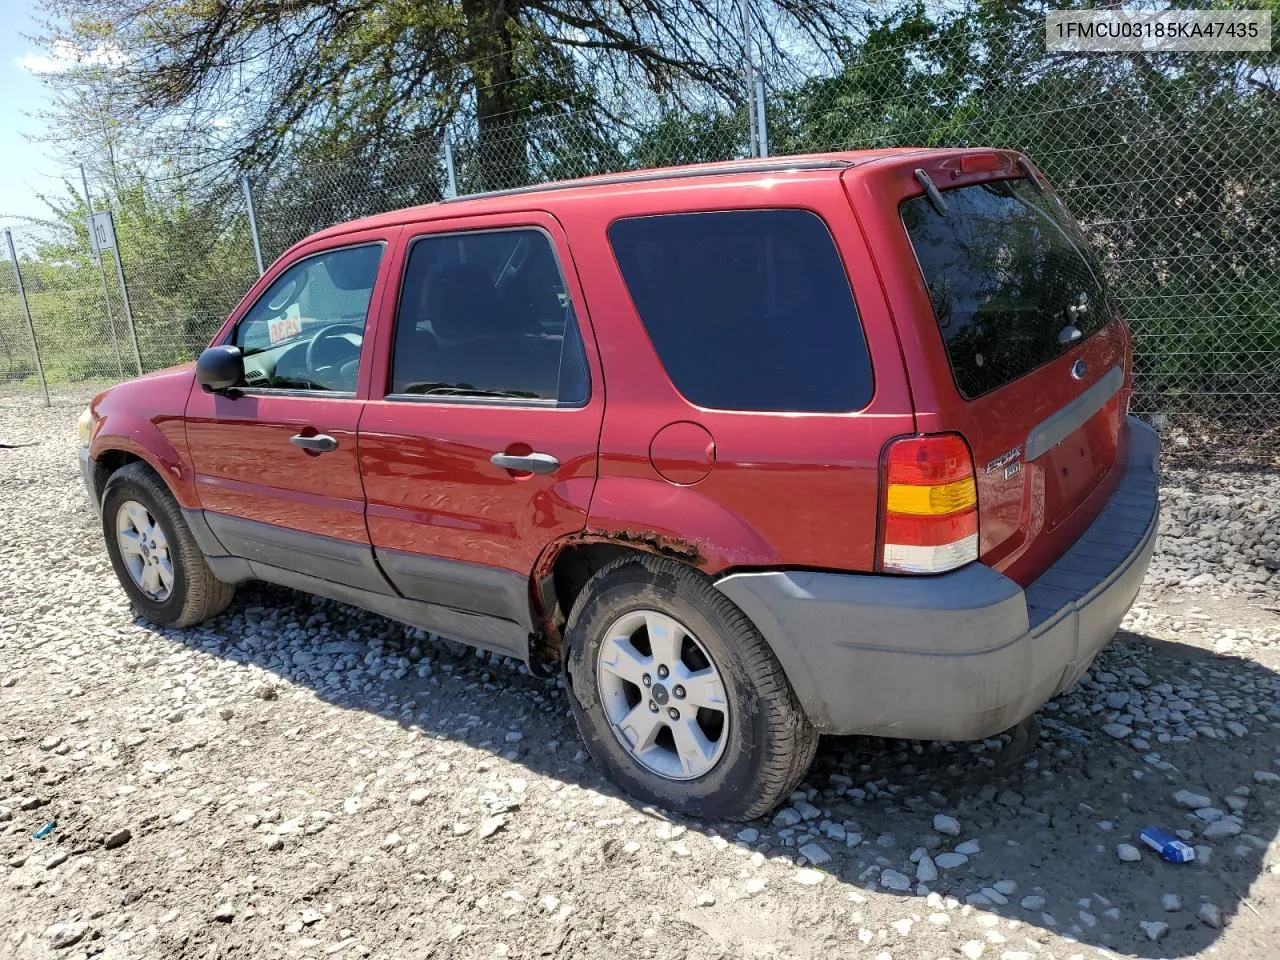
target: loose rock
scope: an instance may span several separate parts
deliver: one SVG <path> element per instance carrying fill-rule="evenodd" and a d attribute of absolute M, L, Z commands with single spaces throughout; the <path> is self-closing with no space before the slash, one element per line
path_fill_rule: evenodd
<path fill-rule="evenodd" d="M 958 836 L 961 828 L 959 822 L 953 817 L 941 814 L 934 816 L 933 823 L 933 829 L 938 833 L 949 836 Z"/>
<path fill-rule="evenodd" d="M 1116 849 L 1117 855 L 1120 860 L 1126 862 L 1136 862 L 1142 860 L 1142 855 L 1140 851 L 1136 846 L 1126 843 L 1120 843 Z"/>
<path fill-rule="evenodd" d="M 911 881 L 906 875 L 891 869 L 887 869 L 880 872 L 879 884 L 889 890 L 902 893 L 908 892 L 911 888 Z"/>
<path fill-rule="evenodd" d="M 131 840 L 132 834 L 130 828 L 122 828 L 111 833 L 106 836 L 103 841 L 104 848 L 108 850 L 113 850 L 123 846 Z"/>
<path fill-rule="evenodd" d="M 1147 938 L 1153 941 L 1157 941 L 1166 936 L 1169 930 L 1169 925 L 1162 921 L 1143 921 L 1140 925 Z"/>
<path fill-rule="evenodd" d="M 45 930 L 44 935 L 53 949 L 58 950 L 69 948 L 77 943 L 84 937 L 88 930 L 88 925 L 84 922 L 73 922 L 71 923 L 57 923 L 52 925 Z"/>
<path fill-rule="evenodd" d="M 1214 904 L 1210 902 L 1204 902 L 1199 907 L 1197 913 L 1197 918 L 1203 923 L 1215 929 L 1221 928 L 1222 922 L 1220 909 Z"/>

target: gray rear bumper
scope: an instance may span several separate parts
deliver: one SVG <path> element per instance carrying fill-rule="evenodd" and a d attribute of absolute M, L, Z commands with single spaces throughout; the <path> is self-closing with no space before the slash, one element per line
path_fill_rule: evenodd
<path fill-rule="evenodd" d="M 1004 730 L 1032 713 L 1049 698 L 1075 684 L 1113 634 L 1139 591 L 1154 548 L 1158 516 L 1157 464 L 1158 440 L 1151 428 L 1131 419 L 1129 456 L 1124 476 L 1095 521 L 1061 558 L 1025 590 L 1000 573 L 976 563 L 947 574 L 923 578 L 789 571 L 731 574 L 716 585 L 750 617 L 769 642 L 813 722 L 823 733 L 880 735 L 920 739 L 974 740 Z"/>

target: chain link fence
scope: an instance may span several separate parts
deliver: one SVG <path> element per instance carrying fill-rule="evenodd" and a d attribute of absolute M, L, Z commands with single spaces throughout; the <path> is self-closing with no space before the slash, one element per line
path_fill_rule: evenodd
<path fill-rule="evenodd" d="M 763 123 L 772 155 L 897 146 L 1005 146 L 1025 151 L 1044 171 L 1097 244 L 1116 299 L 1134 330 L 1137 350 L 1135 410 L 1163 426 L 1174 448 L 1204 454 L 1225 449 L 1250 461 L 1274 462 L 1280 438 L 1280 63 L 1270 55 L 1088 54 L 1047 53 L 1042 18 L 1009 14 L 931 13 L 916 8 L 867 24 L 834 64 L 799 83 L 766 88 Z M 294 242 L 330 224 L 465 193 L 619 170 L 747 157 L 757 149 L 744 77 L 743 98 L 735 103 L 709 93 L 682 109 L 648 100 L 605 117 L 570 111 L 481 131 L 474 119 L 457 124 L 449 141 L 421 140 L 340 161 L 274 168 L 245 184 L 227 181 L 196 200 L 161 182 L 93 183 L 94 202 L 112 207 L 142 365 L 146 371 L 194 357 L 258 273 L 248 203 L 253 204 L 262 259 L 269 263 Z M 111 251 L 100 270 L 90 253 L 83 219 L 13 229 L 36 336 L 50 383 L 112 380 L 137 373 Z M 8 261 L 0 267 L 0 389 L 36 386 L 34 364 Z"/>

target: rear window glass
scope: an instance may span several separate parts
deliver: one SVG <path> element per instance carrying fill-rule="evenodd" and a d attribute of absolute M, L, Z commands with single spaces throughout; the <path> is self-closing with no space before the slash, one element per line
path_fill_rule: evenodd
<path fill-rule="evenodd" d="M 1049 361 L 1072 346 L 1071 340 L 1060 344 L 1060 334 L 1071 324 L 1086 338 L 1111 319 L 1097 261 L 1077 225 L 1049 193 L 1042 194 L 1024 178 L 969 186 L 942 192 L 949 212 L 940 214 L 924 196 L 903 202 L 902 218 L 921 269 L 959 390 L 968 399 L 994 390 Z"/>
<path fill-rule="evenodd" d="M 709 408 L 755 411 L 845 412 L 862 409 L 873 395 L 870 362 L 849 283 L 833 240 L 822 220 L 808 211 L 781 209 L 662 215 L 618 220 L 609 229 L 610 242 L 638 313 L 674 386 L 691 402 Z"/>

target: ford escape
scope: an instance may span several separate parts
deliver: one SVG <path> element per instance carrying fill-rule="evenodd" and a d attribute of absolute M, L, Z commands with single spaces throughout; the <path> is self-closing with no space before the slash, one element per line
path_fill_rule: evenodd
<path fill-rule="evenodd" d="M 762 815 L 787 796 L 808 768 L 820 733 L 971 739 L 1009 728 L 1077 680 L 1115 630 L 1143 580 L 1157 529 L 1156 436 L 1128 414 L 1133 340 L 1108 295 L 1093 252 L 1051 187 L 1023 155 L 1001 150 L 887 150 L 724 163 L 608 176 L 442 202 L 334 226 L 293 246 L 258 281 L 197 361 L 103 391 L 81 418 L 81 465 L 118 577 L 140 616 L 160 625 L 190 626 L 225 609 L 238 582 L 261 579 L 345 602 L 522 660 L 544 677 L 563 671 L 580 731 L 600 765 L 631 794 L 672 809 L 735 819 Z"/>

